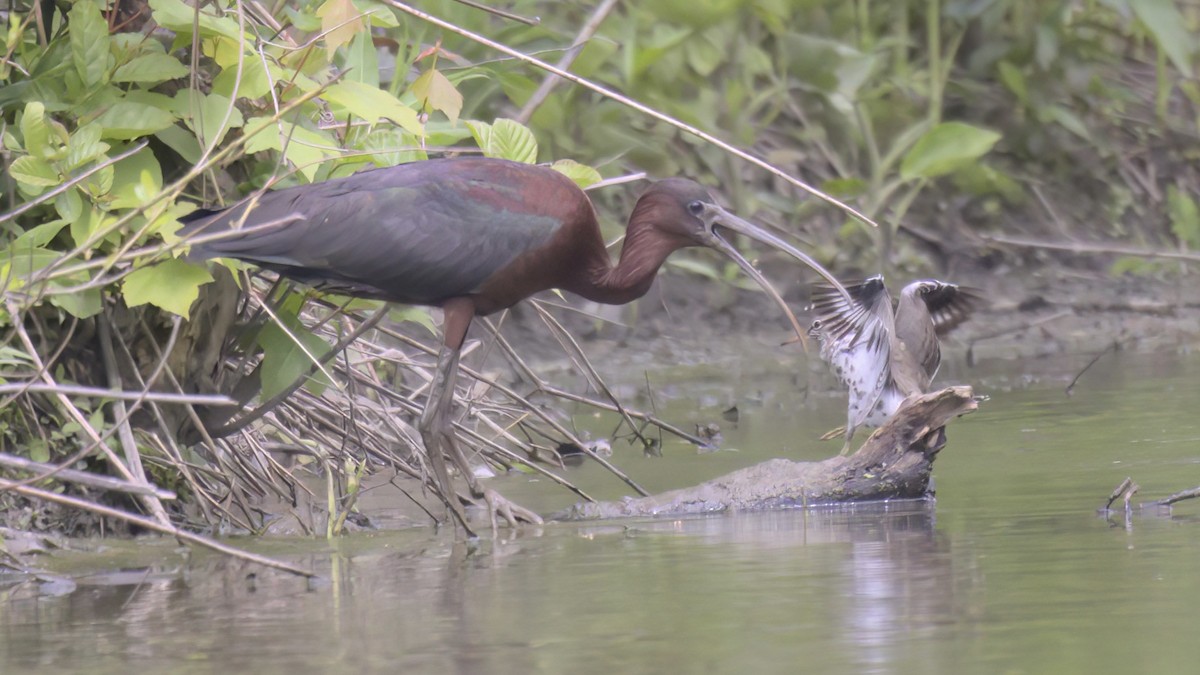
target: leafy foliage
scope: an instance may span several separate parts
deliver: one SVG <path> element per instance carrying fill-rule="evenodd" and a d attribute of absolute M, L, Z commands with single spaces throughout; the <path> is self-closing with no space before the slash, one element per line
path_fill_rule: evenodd
<path fill-rule="evenodd" d="M 125 278 L 122 290 L 125 302 L 131 307 L 149 303 L 180 316 L 187 317 L 191 306 L 198 296 L 200 287 L 212 281 L 212 275 L 206 270 L 176 259 L 172 259 L 135 270 Z"/>

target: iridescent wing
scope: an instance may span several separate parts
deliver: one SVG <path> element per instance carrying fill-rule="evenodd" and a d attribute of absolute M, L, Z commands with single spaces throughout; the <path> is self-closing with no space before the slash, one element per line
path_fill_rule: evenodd
<path fill-rule="evenodd" d="M 223 211 L 203 213 L 185 226 L 184 234 L 209 234 L 241 227 L 247 232 L 196 246 L 194 253 L 201 257 L 227 257 L 246 260 L 302 282 L 329 290 L 411 304 L 435 304 L 447 298 L 474 293 L 482 283 L 522 255 L 547 243 L 563 223 L 554 205 L 578 202 L 562 194 L 563 185 L 529 166 L 491 160 L 486 164 L 433 160 L 354 174 L 344 178 L 268 192 Z"/>

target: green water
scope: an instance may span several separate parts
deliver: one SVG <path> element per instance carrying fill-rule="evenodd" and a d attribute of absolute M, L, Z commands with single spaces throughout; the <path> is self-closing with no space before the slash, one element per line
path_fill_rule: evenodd
<path fill-rule="evenodd" d="M 337 673 L 1194 673 L 1200 666 L 1200 500 L 1178 504 L 1173 516 L 1097 517 L 1095 510 L 1126 475 L 1143 486 L 1136 503 L 1200 484 L 1200 358 L 1117 354 L 1105 358 L 1082 378 L 1070 398 L 1062 391 L 1088 356 L 1021 363 L 991 362 L 970 370 L 950 362 L 944 381 L 970 381 L 991 400 L 948 428 L 949 444 L 935 465 L 937 504 L 902 503 L 826 510 L 755 513 L 677 520 L 551 526 L 523 531 L 477 553 L 426 530 L 356 535 L 332 543 L 280 539 L 256 544 L 263 552 L 316 568 L 324 578 L 314 584 L 198 552 L 186 566 L 170 543 L 136 545 L 136 555 L 155 558 L 154 577 L 84 576 L 75 591 L 58 597 L 14 588 L 0 604 L 0 673 L 116 672 Z M 614 443 L 614 461 L 654 490 L 687 485 L 776 455 L 818 460 L 841 447 L 812 438 L 840 421 L 844 404 L 823 377 L 752 359 L 650 372 L 662 416 L 682 424 L 721 422 L 727 451 L 703 454 L 669 441 L 661 458 L 648 458 L 624 443 Z M 547 511 L 572 501 L 544 483 L 517 478 L 496 482 L 502 492 Z M 622 485 L 594 466 L 569 472 L 584 488 L 605 499 L 622 495 Z M 105 557 L 60 556 L 55 564 L 69 570 Z M 579 427 L 607 434 L 610 421 L 580 417 Z M 741 410 L 737 427 L 720 417 L 734 403 Z M 640 372 L 623 392 L 636 399 Z M 115 545 L 114 561 L 131 555 Z"/>

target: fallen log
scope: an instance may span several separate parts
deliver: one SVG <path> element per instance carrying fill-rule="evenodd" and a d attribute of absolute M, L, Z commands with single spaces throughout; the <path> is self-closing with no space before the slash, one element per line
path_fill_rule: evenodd
<path fill-rule="evenodd" d="M 976 410 L 977 402 L 969 386 L 955 386 L 924 395 L 909 402 L 871 436 L 858 451 L 847 457 L 838 456 L 819 462 L 800 462 L 783 459 L 775 459 L 737 471 L 699 485 L 640 498 L 612 502 L 580 503 L 551 517 L 557 520 L 579 520 L 711 513 L 732 510 L 756 510 L 891 499 L 920 498 L 928 496 L 930 474 L 935 457 L 945 444 L 944 426 L 952 419 Z"/>

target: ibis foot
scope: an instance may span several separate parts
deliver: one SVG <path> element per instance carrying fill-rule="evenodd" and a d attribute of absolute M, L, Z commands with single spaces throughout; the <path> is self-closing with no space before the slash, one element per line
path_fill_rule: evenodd
<path fill-rule="evenodd" d="M 494 538 L 497 534 L 499 526 L 498 517 L 502 518 L 513 529 L 518 528 L 522 522 L 530 524 L 539 525 L 544 523 L 543 519 L 536 513 L 509 500 L 493 489 L 477 485 L 474 491 L 481 498 L 488 513 L 489 520 Z"/>

